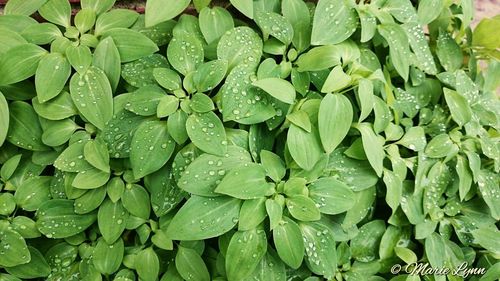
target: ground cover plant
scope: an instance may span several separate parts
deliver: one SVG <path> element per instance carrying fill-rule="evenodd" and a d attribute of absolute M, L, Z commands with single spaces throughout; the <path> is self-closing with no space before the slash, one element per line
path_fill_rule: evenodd
<path fill-rule="evenodd" d="M 33 279 L 52 280 L 190 280 L 194 281 L 307 280 L 497 280 L 500 275 L 499 101 L 496 91 L 500 82 L 499 17 L 484 20 L 472 31 L 473 9 L 472 0 L 378 0 L 370 1 L 234 0 L 213 5 L 207 0 L 147 0 L 145 15 L 122 9 L 112 9 L 115 0 L 81 0 L 82 9 L 72 19 L 68 0 L 10 0 L 0 20 L 0 281 Z M 425 270 L 411 273 L 417 262 L 432 268 L 454 270 L 446 274 Z M 30 16 L 36 12 L 45 21 L 37 22 Z M 182 13 L 189 7 L 195 14 Z"/>

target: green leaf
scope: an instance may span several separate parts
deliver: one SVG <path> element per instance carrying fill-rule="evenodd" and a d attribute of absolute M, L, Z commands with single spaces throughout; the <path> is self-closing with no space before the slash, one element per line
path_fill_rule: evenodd
<path fill-rule="evenodd" d="M 299 57 L 296 62 L 298 71 L 302 72 L 307 71 L 318 71 L 326 69 L 335 66 L 340 65 L 341 61 L 341 54 L 337 45 L 327 45 L 313 48 Z"/>
<path fill-rule="evenodd" d="M 158 84 L 164 88 L 170 91 L 174 91 L 180 89 L 182 85 L 182 82 L 180 76 L 173 70 L 166 68 L 156 68 L 154 69 L 153 70 L 153 75 Z"/>
<path fill-rule="evenodd" d="M 92 261 L 95 268 L 102 274 L 112 274 L 118 270 L 122 262 L 123 257 L 124 253 L 124 243 L 122 239 L 117 240 L 114 244 L 108 244 L 104 239 L 100 238 L 97 243 L 92 253 Z"/>
<path fill-rule="evenodd" d="M 358 22 L 358 17 L 355 9 L 349 6 L 346 1 L 324 0 L 320 0 L 315 10 L 311 38 L 311 45 L 321 45 L 336 44 L 344 41 L 350 37 L 356 30 Z"/>
<path fill-rule="evenodd" d="M 450 35 L 448 32 L 440 30 L 439 35 L 437 39 L 436 53 L 441 64 L 446 71 L 453 72 L 457 70 L 462 67 L 463 61 L 463 56 L 462 51 L 460 47 L 456 42 Z"/>
<path fill-rule="evenodd" d="M 94 34 L 99 35 L 108 30 L 115 28 L 127 28 L 133 25 L 137 20 L 140 15 L 136 12 L 131 10 L 125 9 L 115 9 L 104 13 L 99 16 L 96 21 Z"/>
<path fill-rule="evenodd" d="M 110 172 L 109 157 L 109 153 L 106 145 L 101 139 L 97 139 L 94 141 L 89 141 L 85 144 L 84 149 L 84 157 L 87 162 L 96 168 L 104 172 Z"/>
<path fill-rule="evenodd" d="M 250 275 L 257 267 L 260 261 L 266 253 L 267 249 L 267 240 L 264 230 L 258 229 L 252 229 L 254 230 L 242 231 L 237 231 L 232 237 L 227 250 L 226 257 L 226 263 L 225 267 L 228 279 L 228 281 L 233 281 L 242 280 Z"/>
<path fill-rule="evenodd" d="M 69 46 L 66 50 L 66 56 L 71 65 L 78 73 L 82 74 L 86 72 L 89 68 L 91 66 L 92 60 L 92 54 L 88 46 L 86 46 L 81 45 L 76 47 L 74 46 Z"/>
<path fill-rule="evenodd" d="M 472 234 L 474 238 L 475 243 L 479 244 L 494 255 L 498 255 L 500 253 L 499 240 L 499 230 L 494 227 L 487 228 L 485 227 L 481 227 L 483 228 L 479 228 L 472 231 Z"/>
<path fill-rule="evenodd" d="M 329 154 L 339 145 L 346 136 L 350 128 L 353 117 L 353 111 L 351 103 L 345 96 L 338 94 L 327 94 L 320 104 L 318 116 L 318 123 L 319 135 L 325 152 Z"/>
<path fill-rule="evenodd" d="M 359 230 L 359 234 L 354 237 L 350 242 L 350 246 L 353 258 L 361 262 L 369 262 L 374 260 L 377 258 L 378 250 L 382 236 L 386 230 L 384 221 L 380 220 L 375 220 L 361 226 Z"/>
<path fill-rule="evenodd" d="M 3 228 L 2 226 L 2 230 L 0 233 L 0 246 L 3 249 L 0 253 L 0 266 L 5 267 L 11 267 L 27 263 L 31 260 L 31 256 L 25 241 L 22 236 L 15 231 L 8 228 Z"/>
<path fill-rule="evenodd" d="M 145 21 L 146 27 L 150 27 L 158 24 L 165 21 L 170 20 L 176 17 L 180 14 L 187 8 L 191 1 L 187 0 L 153 0 L 146 3 L 146 8 L 145 15 L 146 13 Z M 169 9 L 165 9 L 166 6 Z"/>
<path fill-rule="evenodd" d="M 35 74 L 40 60 L 47 54 L 47 51 L 36 45 L 27 43 L 28 44 L 22 44 L 8 50 L 4 53 L 0 59 L 0 73 L 2 74 L 0 77 L 0 85 L 7 85 L 16 83 L 24 80 Z"/>
<path fill-rule="evenodd" d="M 441 267 L 445 265 L 446 250 L 443 238 L 440 234 L 436 233 L 432 233 L 430 236 L 425 239 L 425 250 L 427 258 L 430 264 L 434 267 Z"/>
<path fill-rule="evenodd" d="M 283 16 L 290 22 L 293 31 L 293 35 L 292 42 L 296 49 L 300 52 L 308 48 L 310 44 L 311 38 L 311 16 L 308 9 L 307 5 L 304 1 L 300 0 L 283 0 L 281 5 Z"/>
<path fill-rule="evenodd" d="M 265 150 L 261 150 L 260 154 L 260 158 L 262 165 L 266 171 L 266 175 L 270 177 L 274 182 L 278 182 L 285 176 L 286 172 L 285 164 L 279 156 L 269 151 Z"/>
<path fill-rule="evenodd" d="M 251 199 L 256 199 L 260 197 L 269 196 L 275 192 L 273 184 L 267 183 L 265 179 L 266 175 L 265 169 L 260 164 L 250 164 L 232 169 L 222 180 L 215 190 L 215 192 L 246 200 Z"/>
<path fill-rule="evenodd" d="M 409 43 L 417 59 L 416 64 L 419 68 L 429 74 L 436 75 L 437 73 L 437 68 L 432 54 L 430 50 L 429 45 L 424 34 L 424 31 L 422 26 L 416 23 L 411 22 L 401 25 L 405 31 L 408 38 Z"/>
<path fill-rule="evenodd" d="M 251 162 L 251 158 L 247 151 L 236 146 L 228 146 L 227 154 L 223 156 L 219 156 L 208 154 L 204 154 L 194 160 L 187 168 L 178 182 L 179 187 L 193 194 L 205 196 L 218 196 L 214 191 L 218 184 L 231 169 L 239 167 Z M 207 170 L 207 163 L 209 168 Z"/>
<path fill-rule="evenodd" d="M 219 7 L 212 7 L 214 8 L 205 7 L 200 11 L 199 18 L 200 28 L 203 35 L 207 44 L 211 44 L 219 39 L 229 30 L 234 29 L 234 21 L 230 13 L 226 9 Z"/>
<path fill-rule="evenodd" d="M 81 2 L 82 8 L 86 8 L 91 9 L 98 15 L 112 8 L 115 3 L 116 0 L 82 0 Z"/>
<path fill-rule="evenodd" d="M 450 154 L 450 152 L 454 150 L 455 145 L 450 138 L 448 134 L 440 134 L 436 136 L 427 144 L 427 145 L 425 149 L 425 154 L 430 157 L 433 158 L 440 158 L 445 157 Z"/>
<path fill-rule="evenodd" d="M 68 172 L 79 172 L 89 170 L 93 167 L 84 159 L 84 150 L 85 142 L 80 141 L 75 143 L 74 143 L 67 147 L 58 157 L 55 161 L 54 166 L 60 170 Z"/>
<path fill-rule="evenodd" d="M 122 28 L 113 28 L 102 33 L 102 38 L 111 37 L 116 45 L 120 55 L 121 62 L 128 62 L 153 54 L 159 50 L 157 46 L 154 42 L 144 35 L 139 32 L 130 29 Z"/>
<path fill-rule="evenodd" d="M 89 213 L 97 209 L 102 203 L 106 197 L 106 187 L 104 186 L 97 188 L 93 189 L 86 192 L 81 196 L 76 199 L 74 203 L 75 211 L 78 214 L 84 214 Z"/>
<path fill-rule="evenodd" d="M 226 75 L 228 65 L 226 60 L 215 60 L 200 65 L 197 68 L 196 72 L 194 73 L 193 80 L 198 91 L 199 92 L 205 92 L 209 91 L 213 89 L 220 84 Z"/>
<path fill-rule="evenodd" d="M 237 224 L 241 201 L 234 198 L 223 196 L 213 198 L 209 198 L 197 196 L 192 196 L 175 215 L 167 230 L 167 235 L 174 240 L 197 240 L 210 238 L 219 236 L 227 232 Z"/>
<path fill-rule="evenodd" d="M 0 195 L 0 215 L 7 216 L 11 215 L 14 211 L 16 207 L 16 203 L 14 199 L 14 196 L 10 193 L 3 193 L 1 194 Z"/>
<path fill-rule="evenodd" d="M 300 167 L 306 170 L 311 170 L 318 161 L 322 155 L 321 146 L 319 141 L 319 137 L 317 133 L 314 129 L 309 133 L 296 126 L 292 124 L 289 129 L 288 134 L 287 145 L 289 150 L 292 157 L 297 163 Z"/>
<path fill-rule="evenodd" d="M 413 127 L 409 128 L 405 135 L 396 143 L 402 145 L 414 151 L 419 151 L 423 150 L 426 146 L 427 143 L 425 135 L 425 132 L 423 128 L 419 126 L 415 127 Z"/>
<path fill-rule="evenodd" d="M 230 3 L 239 11 L 247 17 L 251 19 L 253 19 L 254 11 L 254 4 L 252 0 L 230 0 Z"/>
<path fill-rule="evenodd" d="M 192 142 L 200 149 L 208 153 L 221 156 L 227 152 L 227 145 L 226 134 L 222 123 L 215 113 L 211 112 L 205 112 L 207 113 L 195 114 L 189 116 L 186 122 L 186 130 Z"/>
<path fill-rule="evenodd" d="M 123 79 L 133 86 L 139 88 L 152 85 L 156 85 L 154 73 L 154 69 L 169 67 L 169 63 L 165 57 L 159 54 L 153 54 L 125 64 L 122 67 L 121 75 Z"/>
<path fill-rule="evenodd" d="M 280 222 L 280 224 L 274 228 L 273 233 L 273 239 L 277 252 L 279 256 L 286 264 L 295 269 L 297 269 L 302 263 L 304 256 L 305 249 L 304 245 L 302 241 L 302 236 L 301 231 L 298 225 L 292 220 L 284 216 L 284 220 Z"/>
<path fill-rule="evenodd" d="M 266 210 L 265 203 L 267 199 L 265 197 L 261 197 L 256 199 L 245 200 L 242 205 L 239 216 L 238 230 L 243 231 L 250 230 L 255 228 L 262 223 L 267 216 Z"/>
<path fill-rule="evenodd" d="M 134 175 L 138 179 L 143 177 L 158 170 L 169 160 L 175 149 L 175 143 L 168 133 L 166 121 L 148 121 L 141 124 L 137 129 L 132 139 L 132 144 L 130 154 L 130 159 Z"/>
<path fill-rule="evenodd" d="M 14 195 L 14 197 L 18 206 L 27 211 L 36 211 L 40 206 L 44 202 L 51 199 L 49 187 L 52 179 L 52 177 L 47 176 L 36 176 L 38 177 L 33 177 L 23 182 L 17 189 Z"/>
<path fill-rule="evenodd" d="M 157 280 L 159 274 L 160 268 L 160 261 L 158 256 L 151 246 L 150 247 L 140 251 L 135 258 L 135 268 L 140 279 L 146 281 L 153 281 Z"/>
<path fill-rule="evenodd" d="M 74 212 L 73 201 L 64 199 L 52 199 L 41 204 L 37 211 L 37 219 L 36 223 L 39 231 L 48 238 L 66 238 L 82 232 L 95 222 L 96 218 L 96 214 L 94 213 L 79 215 Z"/>
<path fill-rule="evenodd" d="M 390 56 L 392 63 L 399 74 L 405 81 L 408 80 L 409 72 L 409 62 L 408 58 L 410 55 L 409 45 L 409 41 L 407 36 L 403 28 L 396 24 L 384 24 L 378 26 L 378 31 L 382 37 L 386 40 L 389 45 L 390 52 Z"/>
<path fill-rule="evenodd" d="M 430 23 L 438 17 L 445 6 L 445 2 L 442 0 L 423 0 L 419 2 L 418 9 L 417 13 L 420 24 L 425 25 L 429 24 Z"/>
<path fill-rule="evenodd" d="M 362 6 L 362 7 L 358 8 L 357 10 L 361 25 L 361 37 L 360 41 L 363 42 L 367 42 L 373 38 L 376 32 L 377 26 L 377 21 L 376 17 L 372 11 Z"/>
<path fill-rule="evenodd" d="M 9 127 L 9 109 L 8 104 L 3 94 L 0 91 L 0 146 L 2 146 L 3 145 L 5 140 L 6 140 Z"/>
<path fill-rule="evenodd" d="M 492 49 L 494 50 L 500 48 L 500 40 L 494 36 L 489 36 L 497 31 L 500 26 L 500 20 L 497 16 L 492 18 L 486 18 L 482 19 L 476 27 L 473 32 L 472 43 L 473 46 L 483 47 L 488 49 Z"/>
<path fill-rule="evenodd" d="M 362 136 L 362 140 L 363 146 L 369 162 L 372 167 L 380 178 L 382 174 L 383 170 L 383 161 L 385 157 L 385 152 L 383 147 L 384 143 L 377 134 L 375 134 L 373 130 L 370 125 L 371 124 L 365 123 L 359 123 L 356 127 L 360 132 Z"/>
<path fill-rule="evenodd" d="M 42 129 L 38 119 L 38 117 L 32 107 L 27 103 L 19 101 L 16 101 L 9 104 L 10 116 L 8 120 L 10 120 L 10 128 L 7 135 L 7 140 L 11 143 L 17 146 L 28 150 L 37 151 L 45 151 L 49 148 L 42 143 Z"/>
<path fill-rule="evenodd" d="M 37 11 L 47 0 L 12 0 L 7 2 L 4 9 L 4 14 L 7 15 L 24 15 L 29 16 Z"/>
<path fill-rule="evenodd" d="M 297 219 L 301 221 L 314 221 L 319 220 L 321 216 L 318 208 L 313 200 L 305 196 L 301 195 L 295 195 L 286 199 L 286 204 L 289 211 L 292 216 Z"/>
<path fill-rule="evenodd" d="M 278 226 L 278 225 L 282 220 L 283 212 L 283 208 L 284 202 L 278 203 L 277 200 L 271 199 L 267 199 L 265 204 L 266 206 L 266 211 L 269 217 L 270 224 L 270 228 L 271 230 Z M 282 202 L 284 198 L 283 196 L 279 196 L 276 198 L 280 198 Z"/>
<path fill-rule="evenodd" d="M 320 213 L 329 214 L 333 215 L 345 212 L 353 207 L 355 203 L 354 199 L 355 195 L 349 187 L 344 183 L 332 177 L 324 177 L 313 182 L 308 186 L 309 190 L 309 196 L 318 206 Z"/>
<path fill-rule="evenodd" d="M 289 45 L 292 41 L 294 35 L 294 31 L 292 26 L 288 20 L 284 17 L 276 13 L 270 12 L 258 11 L 255 15 L 255 21 L 262 31 L 265 39 L 270 35 L 274 37 L 286 45 Z"/>
<path fill-rule="evenodd" d="M 263 45 L 260 36 L 256 33 L 251 28 L 242 26 L 243 27 L 237 27 L 226 32 L 221 38 L 217 47 L 217 57 L 220 59 L 225 59 L 228 63 L 228 70 L 231 71 L 236 66 L 241 63 L 256 64 L 261 60 Z"/>
<path fill-rule="evenodd" d="M 336 259 L 336 247 L 334 237 L 332 231 L 324 224 L 320 222 L 301 222 L 299 226 L 301 230 L 306 254 L 306 259 L 309 269 L 314 273 L 325 277 L 331 279 L 335 274 L 337 266 Z"/>
<path fill-rule="evenodd" d="M 478 176 L 478 182 L 479 190 L 485 202 L 488 206 L 490 210 L 491 216 L 497 220 L 500 218 L 500 204 L 499 206 L 500 199 L 498 195 L 499 190 L 498 189 L 499 179 L 492 171 L 482 170 Z"/>
<path fill-rule="evenodd" d="M 472 111 L 466 99 L 461 95 L 455 91 L 443 87 L 444 96 L 452 117 L 455 122 L 461 127 L 470 121 L 472 117 Z"/>
<path fill-rule="evenodd" d="M 65 0 L 48 0 L 38 11 L 42 17 L 48 21 L 53 23 L 67 28 L 67 27 L 71 26 L 70 22 L 71 18 L 71 7 L 69 1 Z"/>
<path fill-rule="evenodd" d="M 295 89 L 291 83 L 285 80 L 278 78 L 266 78 L 261 80 L 255 81 L 252 85 L 260 88 L 265 91 L 273 97 L 281 101 L 289 104 L 293 104 L 295 100 L 296 94 Z"/>
<path fill-rule="evenodd" d="M 49 265 L 44 257 L 40 251 L 33 247 L 28 246 L 28 248 L 31 258 L 29 262 L 25 263 L 12 267 L 6 269 L 7 272 L 15 276 L 25 279 L 31 279 L 47 277 L 51 273 L 51 269 Z"/>
<path fill-rule="evenodd" d="M 207 267 L 205 263 L 199 254 L 194 250 L 189 248 L 183 247 L 179 247 L 178 251 L 175 258 L 175 266 L 179 274 L 183 278 L 187 280 L 200 281 L 210 281 L 210 276 Z"/>
<path fill-rule="evenodd" d="M 121 69 L 121 65 L 120 54 L 112 38 L 108 37 L 109 38 L 102 39 L 96 47 L 94 51 L 92 64 L 97 67 L 104 71 L 110 83 L 111 87 L 114 91 L 117 87 L 119 82 Z"/>
<path fill-rule="evenodd" d="M 184 191 L 177 187 L 173 178 L 172 177 L 172 173 L 169 166 L 167 165 L 158 171 L 145 177 L 144 179 L 144 183 L 150 194 L 151 202 L 151 206 L 155 214 L 160 217 L 166 214 L 174 208 L 177 204 L 181 202 L 185 195 Z"/>
<path fill-rule="evenodd" d="M 97 218 L 98 226 L 103 238 L 109 244 L 113 244 L 122 234 L 125 229 L 126 221 L 129 217 L 129 213 L 123 206 L 121 201 L 113 202 L 110 200 L 106 199 L 99 208 Z"/>
<path fill-rule="evenodd" d="M 191 98 L 189 105 L 192 110 L 199 113 L 203 113 L 211 111 L 215 109 L 213 102 L 210 97 L 202 93 L 198 93 L 194 95 Z"/>
<path fill-rule="evenodd" d="M 203 47 L 201 42 L 195 36 L 187 34 L 183 34 L 182 36 L 175 36 L 170 42 L 168 46 L 167 53 L 167 57 L 173 68 L 185 76 L 189 73 L 194 71 L 203 63 L 204 53 Z"/>
<path fill-rule="evenodd" d="M 149 219 L 151 208 L 150 204 L 150 200 L 148 192 L 141 186 L 136 184 L 127 184 L 124 192 L 121 197 L 123 205 L 128 211 L 131 215 L 141 218 L 146 220 Z"/>
<path fill-rule="evenodd" d="M 51 43 L 58 38 L 60 38 L 63 36 L 60 30 L 56 25 L 49 23 L 40 23 L 42 24 L 32 25 L 23 30 L 21 34 L 29 43 L 33 43 L 39 45 L 43 45 Z M 10 39 L 14 39 L 15 41 L 15 37 Z"/>
<path fill-rule="evenodd" d="M 105 74 L 101 69 L 91 66 L 85 73 L 81 74 L 77 73 L 72 76 L 70 83 L 70 88 L 71 96 L 76 106 L 82 115 L 94 125 L 98 128 L 102 130 L 107 122 L 112 118 L 113 114 L 112 90 L 109 82 Z"/>
<path fill-rule="evenodd" d="M 352 81 L 352 78 L 344 72 L 341 66 L 335 66 L 329 74 L 324 83 L 321 89 L 322 94 L 323 93 L 329 93 L 336 92 L 350 85 Z"/>
<path fill-rule="evenodd" d="M 272 248 L 268 248 L 266 254 L 261 260 L 252 274 L 247 277 L 244 281 L 258 280 L 281 281 L 286 280 L 286 273 L 285 266 L 281 259 L 280 259 Z"/>
<path fill-rule="evenodd" d="M 171 115 L 169 117 L 167 121 L 167 125 L 169 133 L 174 140 L 179 144 L 181 144 L 185 142 L 189 137 L 187 131 L 186 124 L 188 117 L 188 115 L 183 111 L 179 109 Z"/>
<path fill-rule="evenodd" d="M 41 59 L 35 74 L 35 83 L 38 100 L 43 103 L 55 97 L 60 94 L 69 78 L 71 73 L 71 67 L 67 59 L 58 53 L 54 53 L 48 55 Z M 50 83 L 46 82 L 50 80 Z"/>

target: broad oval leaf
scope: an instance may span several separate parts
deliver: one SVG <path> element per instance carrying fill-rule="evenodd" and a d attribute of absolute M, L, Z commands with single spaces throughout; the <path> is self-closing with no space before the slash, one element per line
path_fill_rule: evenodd
<path fill-rule="evenodd" d="M 169 160 L 175 149 L 175 143 L 168 133 L 167 127 L 167 123 L 163 121 L 148 121 L 141 124 L 137 129 L 133 136 L 130 154 L 130 159 L 135 178 L 139 179 L 158 170 Z"/>
<path fill-rule="evenodd" d="M 226 265 L 225 267 L 229 281 L 242 280 L 250 275 L 255 269 L 260 261 L 266 253 L 267 249 L 267 238 L 264 230 L 260 229 L 252 229 L 254 230 L 242 231 L 237 231 L 232 237 L 227 250 L 226 257 Z"/>
<path fill-rule="evenodd" d="M 234 21 L 230 13 L 226 9 L 219 7 L 212 7 L 214 8 L 205 7 L 200 11 L 199 18 L 200 28 L 203 35 L 207 43 L 210 44 L 215 41 L 221 38 L 226 32 L 234 27 Z"/>
<path fill-rule="evenodd" d="M 301 231 L 298 225 L 292 220 L 284 216 L 284 220 L 279 223 L 273 230 L 273 240 L 276 247 L 277 252 L 279 256 L 286 264 L 295 269 L 299 267 L 302 263 L 304 256 L 305 249 L 304 245 L 302 241 L 302 236 Z"/>
<path fill-rule="evenodd" d="M 0 146 L 2 146 L 4 142 L 7 137 L 7 135 L 9 127 L 9 109 L 8 104 L 3 94 L 0 91 Z"/>
<path fill-rule="evenodd" d="M 122 239 L 118 239 L 114 244 L 108 244 L 104 239 L 100 238 L 97 243 L 92 253 L 92 261 L 95 268 L 102 274 L 111 274 L 117 271 L 121 265 L 124 253 L 124 243 Z"/>
<path fill-rule="evenodd" d="M 150 39 L 141 33 L 130 29 L 122 28 L 114 28 L 107 31 L 103 32 L 103 38 L 110 37 L 112 38 L 119 52 L 120 56 L 122 62 L 127 62 L 131 61 L 153 54 L 159 50 L 156 44 Z"/>
<path fill-rule="evenodd" d="M 49 148 L 42 143 L 42 129 L 38 119 L 38 117 L 33 109 L 27 102 L 16 101 L 9 104 L 9 109 L 10 117 L 6 120 L 10 120 L 9 130 L 7 136 L 7 140 L 11 143 L 17 146 L 28 150 L 37 151 L 45 151 Z"/>
<path fill-rule="evenodd" d="M 309 190 L 309 197 L 317 204 L 320 211 L 322 213 L 334 215 L 344 212 L 352 208 L 355 203 L 354 199 L 355 195 L 351 188 L 344 183 L 332 177 L 324 177 L 313 182 L 308 186 Z"/>
<path fill-rule="evenodd" d="M 95 222 L 96 218 L 96 214 L 92 213 L 79 215 L 74 212 L 73 201 L 64 199 L 52 199 L 41 204 L 37 211 L 37 219 L 36 223 L 39 231 L 47 237 L 50 238 L 66 238 L 82 232 Z"/>
<path fill-rule="evenodd" d="M 200 149 L 208 153 L 220 156 L 224 155 L 227 150 L 227 143 L 225 130 L 221 121 L 214 112 L 208 112 L 204 113 L 196 113 L 189 116 L 186 122 L 186 130 L 189 137 L 194 144 Z"/>
<path fill-rule="evenodd" d="M 131 215 L 141 218 L 146 220 L 149 219 L 151 208 L 149 195 L 147 191 L 141 186 L 136 184 L 127 184 L 125 190 L 122 195 L 121 198 L 123 205 L 128 211 Z"/>
<path fill-rule="evenodd" d="M 23 182 L 17 189 L 15 193 L 14 197 L 18 206 L 27 211 L 36 211 L 40 206 L 44 202 L 51 199 L 49 186 L 53 177 L 45 176 L 36 176 L 38 177 L 33 177 Z"/>
<path fill-rule="evenodd" d="M 121 235 L 125 229 L 126 223 L 127 218 L 128 219 L 129 215 L 128 211 L 123 207 L 122 201 L 113 202 L 107 198 L 99 208 L 97 216 L 97 220 L 99 229 L 105 241 L 109 244 L 113 244 Z"/>
<path fill-rule="evenodd" d="M 76 106 L 82 115 L 94 125 L 98 128 L 102 130 L 107 122 L 113 117 L 113 103 L 111 86 L 104 72 L 97 67 L 91 66 L 84 74 L 75 73 L 71 79 L 70 84 L 70 88 L 71 96 Z"/>
<path fill-rule="evenodd" d="M 209 91 L 213 89 L 218 85 L 219 85 L 226 75 L 228 66 L 227 61 L 223 60 L 215 60 L 203 64 L 198 67 L 193 77 L 193 81 L 195 85 L 198 92 L 205 92 Z"/>
<path fill-rule="evenodd" d="M 327 278 L 333 278 L 337 267 L 337 258 L 335 240 L 332 231 L 326 225 L 321 222 L 310 222 L 308 223 L 300 223 L 299 226 L 301 230 L 306 254 L 306 260 L 311 271 Z"/>
<path fill-rule="evenodd" d="M 292 157 L 299 166 L 305 170 L 311 170 L 314 166 L 319 160 L 322 154 L 322 150 L 318 134 L 314 128 L 311 132 L 308 132 L 295 125 L 292 124 L 288 131 L 287 147 Z"/>
<path fill-rule="evenodd" d="M 160 268 L 160 261 L 158 256 L 151 246 L 150 247 L 140 251 L 136 256 L 135 260 L 135 264 L 134 266 L 140 279 L 146 281 L 153 281 L 157 280 L 159 274 Z"/>
<path fill-rule="evenodd" d="M 243 166 L 232 169 L 222 180 L 215 190 L 215 192 L 241 199 L 255 199 L 266 196 L 272 195 L 275 191 L 272 184 L 266 182 L 265 178 L 266 176 L 266 171 L 261 165 L 252 163 L 253 164 L 246 164 Z"/>
<path fill-rule="evenodd" d="M 71 67 L 68 61 L 60 54 L 54 53 L 48 55 L 41 59 L 36 72 L 35 79 L 35 83 L 38 100 L 43 103 L 59 95 L 63 89 L 71 73 Z"/>
<path fill-rule="evenodd" d="M 163 22 L 170 20 L 174 18 L 180 14 L 187 8 L 191 1 L 189 0 L 151 0 L 146 3 L 145 18 L 145 23 L 146 27 L 151 27 Z M 168 7 L 167 9 L 164 7 Z"/>
<path fill-rule="evenodd" d="M 466 99 L 461 95 L 455 91 L 451 90 L 447 88 L 443 88 L 444 96 L 452 117 L 455 122 L 461 127 L 470 121 L 472 117 L 472 111 Z"/>
<path fill-rule="evenodd" d="M 288 20 L 284 17 L 276 13 L 272 12 L 268 12 L 258 11 L 255 16 L 255 21 L 262 31 L 264 35 L 264 38 L 266 38 L 270 35 L 274 37 L 286 45 L 289 45 L 292 41 L 294 35 L 294 31 L 292 26 Z"/>
<path fill-rule="evenodd" d="M 323 147 L 326 153 L 331 153 L 342 141 L 346 137 L 351 125 L 353 117 L 353 111 L 351 103 L 348 98 L 340 94 L 327 94 L 321 102 L 318 115 L 318 125 L 319 133 Z"/>
<path fill-rule="evenodd" d="M 185 76 L 190 73 L 196 70 L 199 65 L 203 63 L 204 55 L 204 50 L 202 44 L 198 38 L 193 35 L 187 34 L 182 34 L 182 36 L 175 36 L 170 42 L 167 49 L 167 56 L 169 61 L 173 68 Z"/>
<path fill-rule="evenodd" d="M 175 266 L 178 272 L 185 280 L 208 281 L 210 280 L 209 272 L 205 263 L 202 258 L 195 250 L 188 248 L 180 246 L 177 252 L 175 259 Z"/>
<path fill-rule="evenodd" d="M 34 44 L 25 43 L 27 44 L 22 44 L 8 50 L 4 53 L 0 59 L 0 73 L 3 73 L 0 77 L 0 85 L 7 85 L 16 83 L 26 79 L 35 74 L 39 63 L 43 56 L 47 54 L 47 51 Z"/>
<path fill-rule="evenodd" d="M 293 104 L 295 100 L 296 94 L 295 89 L 291 83 L 285 80 L 278 78 L 266 78 L 253 82 L 253 86 L 260 88 L 269 94 L 273 97 L 285 103 L 289 104 Z"/>
<path fill-rule="evenodd" d="M 242 26 L 244 27 L 237 27 L 226 32 L 221 38 L 217 47 L 217 57 L 220 59 L 225 59 L 228 63 L 229 72 L 237 65 L 241 63 L 250 64 L 258 64 L 259 60 L 262 55 L 263 46 L 261 38 L 251 28 Z"/>
<path fill-rule="evenodd" d="M 0 253 L 0 266 L 5 267 L 11 267 L 19 265 L 28 263 L 31 258 L 30 252 L 23 237 L 17 232 L 13 230 L 6 228 L 1 228 L 0 235 L 0 246 L 3 249 Z"/>
<path fill-rule="evenodd" d="M 38 11 L 42 17 L 48 21 L 53 23 L 68 28 L 71 24 L 71 6 L 69 2 L 65 0 L 48 0 Z"/>
<path fill-rule="evenodd" d="M 241 202 L 239 199 L 223 196 L 213 198 L 209 198 L 193 195 L 181 208 L 176 214 L 167 229 L 167 236 L 174 240 L 197 240 L 206 239 L 219 236 L 231 230 L 238 222 L 238 215 L 240 210 Z"/>
<path fill-rule="evenodd" d="M 358 22 L 358 17 L 355 9 L 349 6 L 346 1 L 326 0 L 320 0 L 315 10 L 311 38 L 311 45 L 320 45 L 337 44 L 349 38 L 356 30 Z"/>

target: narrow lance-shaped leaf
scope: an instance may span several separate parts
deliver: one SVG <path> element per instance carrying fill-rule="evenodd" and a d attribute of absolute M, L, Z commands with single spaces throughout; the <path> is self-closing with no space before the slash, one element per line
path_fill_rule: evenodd
<path fill-rule="evenodd" d="M 0 146 L 2 146 L 7 136 L 7 134 L 9 126 L 9 109 L 8 104 L 3 94 L 0 91 Z"/>
<path fill-rule="evenodd" d="M 35 74 L 39 63 L 43 56 L 47 54 L 47 51 L 36 45 L 26 43 L 28 44 L 23 44 L 10 49 L 4 53 L 0 59 L 0 80 L 0 86 L 12 84 L 25 80 Z"/>
<path fill-rule="evenodd" d="M 384 24 L 378 26 L 378 30 L 384 39 L 388 42 L 390 51 L 390 57 L 393 65 L 402 78 L 406 81 L 409 75 L 409 62 L 408 58 L 410 55 L 408 38 L 404 30 L 399 25 L 393 24 Z"/>
<path fill-rule="evenodd" d="M 302 242 L 302 235 L 299 226 L 292 220 L 284 216 L 284 220 L 280 222 L 278 226 L 274 228 L 273 233 L 273 240 L 275 244 L 277 252 L 281 259 L 288 265 L 293 268 L 298 268 L 302 263 L 304 255 L 305 248 Z"/>
<path fill-rule="evenodd" d="M 371 126 L 367 123 L 360 123 L 355 126 L 360 132 L 362 136 L 362 141 L 364 149 L 371 166 L 375 171 L 379 177 L 382 175 L 383 169 L 383 161 L 385 157 L 385 152 L 383 146 L 384 143 L 377 134 L 375 134 Z"/>

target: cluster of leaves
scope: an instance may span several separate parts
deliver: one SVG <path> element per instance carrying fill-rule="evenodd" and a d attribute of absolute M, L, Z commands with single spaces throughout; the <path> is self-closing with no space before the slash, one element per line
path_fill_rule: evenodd
<path fill-rule="evenodd" d="M 420 276 L 392 275 L 389 268 L 395 263 L 429 262 L 431 266 L 453 268 L 464 262 L 487 270 L 486 275 L 464 278 L 473 280 L 496 280 L 500 275 L 499 115 L 500 103 L 494 91 L 500 82 L 498 19 L 486 20 L 472 33 L 473 1 L 411 0 L 376 0 L 364 4 L 349 0 L 320 0 L 317 4 L 298 0 L 231 0 L 226 8 L 209 6 L 210 0 L 193 1 L 199 17 L 182 14 L 191 0 L 148 0 L 145 16 L 129 10 L 111 9 L 115 0 L 81 0 L 82 7 L 72 22 L 68 0 L 10 0 L 0 21 L 0 280 L 43 278 L 47 280 L 229 280 L 420 280 Z M 426 276 L 423 280 L 463 280 L 464 276 Z M 29 16 L 37 11 L 47 21 L 40 24 Z M 488 58 L 487 68 L 478 68 L 478 58 Z"/>

